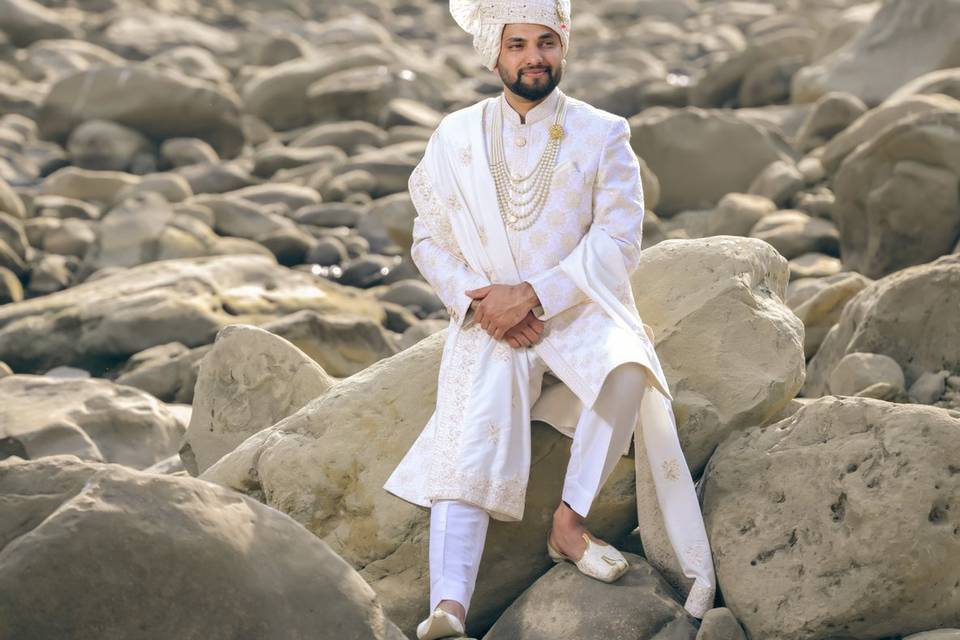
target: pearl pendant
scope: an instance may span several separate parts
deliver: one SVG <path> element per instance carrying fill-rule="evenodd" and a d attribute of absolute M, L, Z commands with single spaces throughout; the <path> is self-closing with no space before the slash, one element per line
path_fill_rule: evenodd
<path fill-rule="evenodd" d="M 515 139 L 515 144 L 519 147 L 523 147 L 526 143 L 526 138 L 522 136 L 517 136 Z"/>

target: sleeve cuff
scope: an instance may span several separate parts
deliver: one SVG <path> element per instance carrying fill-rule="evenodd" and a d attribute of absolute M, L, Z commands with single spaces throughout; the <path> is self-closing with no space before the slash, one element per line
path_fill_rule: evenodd
<path fill-rule="evenodd" d="M 484 279 L 479 277 L 468 282 L 456 296 L 454 303 L 447 306 L 447 311 L 451 319 L 462 328 L 470 325 L 474 319 L 474 310 L 470 307 L 473 299 L 464 292 L 467 290 L 480 288 L 491 284 Z"/>
<path fill-rule="evenodd" d="M 526 280 L 533 288 L 540 302 L 540 306 L 534 308 L 533 313 L 539 320 L 546 320 L 583 301 L 586 297 L 573 281 L 562 269 L 559 264 Z"/>

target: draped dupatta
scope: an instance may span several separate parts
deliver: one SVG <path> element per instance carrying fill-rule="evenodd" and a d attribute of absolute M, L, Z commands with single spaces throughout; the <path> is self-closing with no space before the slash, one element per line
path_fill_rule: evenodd
<path fill-rule="evenodd" d="M 683 575 L 693 580 L 684 607 L 698 619 L 713 605 L 715 580 L 712 558 L 694 485 L 679 442 L 668 384 L 654 349 L 652 330 L 643 323 L 634 304 L 625 304 L 616 293 L 630 290 L 630 278 L 616 244 L 603 228 L 593 225 L 560 265 L 566 274 L 621 327 L 642 341 L 650 386 L 643 395 L 634 436 L 638 492 L 656 491 L 656 500 L 638 500 L 638 514 L 642 535 L 666 534 L 675 558 L 646 558 L 663 571 L 678 562 Z M 498 203 L 492 174 L 489 168 L 483 122 L 485 100 L 446 117 L 433 152 L 424 156 L 424 168 L 431 182 L 444 185 L 448 198 L 449 225 L 468 267 L 497 284 L 518 284 L 522 279 L 516 265 Z M 592 406 L 597 394 L 564 359 L 546 335 L 533 346 L 563 384 L 546 389 L 531 409 L 531 416 L 553 424 L 577 422 L 570 412 Z M 518 380 L 528 377 L 528 361 L 520 349 L 510 349 L 510 364 Z M 451 321 L 444 353 L 460 338 L 461 326 Z M 438 406 L 449 390 L 438 387 Z M 495 340 L 486 333 L 483 340 Z"/>

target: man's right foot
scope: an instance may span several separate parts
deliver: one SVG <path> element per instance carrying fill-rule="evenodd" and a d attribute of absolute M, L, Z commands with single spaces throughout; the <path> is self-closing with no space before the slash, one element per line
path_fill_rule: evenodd
<path fill-rule="evenodd" d="M 438 640 L 442 638 L 456 638 L 465 637 L 465 630 L 461 621 L 456 617 L 438 606 L 430 615 L 427 619 L 423 621 L 418 625 L 416 630 L 418 640 Z"/>

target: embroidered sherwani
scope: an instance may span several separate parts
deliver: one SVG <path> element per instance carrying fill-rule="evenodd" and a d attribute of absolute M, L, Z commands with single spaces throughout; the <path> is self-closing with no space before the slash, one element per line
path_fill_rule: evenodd
<path fill-rule="evenodd" d="M 643 209 L 639 162 L 630 145 L 628 121 L 569 96 L 564 131 L 546 202 L 534 225 L 515 231 L 501 219 L 488 162 L 494 109 L 504 113 L 503 145 L 512 174 L 528 175 L 544 151 L 561 91 L 557 87 L 546 99 L 527 112 L 524 123 L 501 95 L 447 115 L 430 138 L 424 157 L 411 174 L 408 187 L 417 212 L 413 229 L 412 259 L 445 305 L 451 318 L 439 372 L 436 412 L 383 487 L 401 498 L 428 508 L 437 499 L 456 499 L 479 506 L 497 520 L 522 520 L 530 462 L 530 418 L 541 419 L 571 437 L 583 407 L 592 407 L 607 374 L 621 363 L 634 362 L 645 367 L 649 386 L 641 408 L 660 503 L 675 548 L 697 546 L 700 564 L 685 575 L 700 577 L 696 599 L 712 598 L 713 572 L 693 484 L 676 435 L 670 404 L 672 397 L 654 349 L 652 331 L 639 320 L 628 276 L 639 262 Z M 532 346 L 559 381 L 534 399 L 527 384 L 529 360 L 503 340 L 495 340 L 472 319 L 471 299 L 464 291 L 493 283 L 531 283 L 541 303 L 533 312 L 546 323 L 539 341 Z"/>

